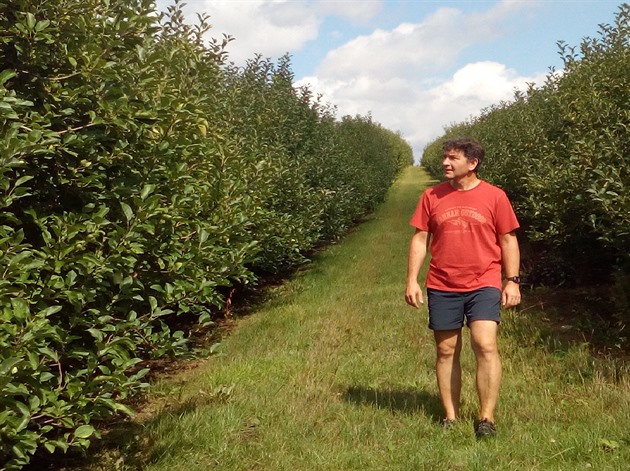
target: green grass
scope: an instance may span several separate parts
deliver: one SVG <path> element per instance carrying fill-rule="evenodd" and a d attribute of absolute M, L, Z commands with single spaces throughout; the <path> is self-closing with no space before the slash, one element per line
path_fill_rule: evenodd
<path fill-rule="evenodd" d="M 549 329 L 540 310 L 530 308 L 505 312 L 500 337 L 504 376 L 497 418 L 499 433 L 495 440 L 477 442 L 471 429 L 477 406 L 474 384 L 474 361 L 467 336 L 461 365 L 464 369 L 463 420 L 447 432 L 437 425 L 442 412 L 435 387 L 433 338 L 426 326 L 426 309 L 414 310 L 404 303 L 407 245 L 413 229 L 407 224 L 422 189 L 430 182 L 422 169 L 409 168 L 394 185 L 387 200 L 372 218 L 339 243 L 319 253 L 309 265 L 289 281 L 269 292 L 269 299 L 247 317 L 239 319 L 234 330 L 223 340 L 220 353 L 177 375 L 157 381 L 150 391 L 150 408 L 118 436 L 117 448 L 101 451 L 86 468 L 92 469 L 186 470 L 402 470 L 630 470 L 630 398 L 626 367 L 618 361 L 593 358 L 586 342 L 567 341 Z"/>

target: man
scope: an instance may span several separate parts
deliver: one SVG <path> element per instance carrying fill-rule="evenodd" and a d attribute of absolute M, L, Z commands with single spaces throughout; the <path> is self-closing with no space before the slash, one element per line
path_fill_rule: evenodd
<path fill-rule="evenodd" d="M 436 344 L 436 372 L 438 387 L 445 413 L 443 425 L 449 427 L 458 419 L 461 387 L 461 371 L 460 358 L 464 318 L 470 330 L 471 343 L 477 363 L 476 386 L 480 405 L 479 420 L 475 420 L 475 433 L 478 438 L 496 435 L 494 412 L 499 393 L 502 372 L 497 343 L 497 336 L 501 305 L 506 308 L 519 304 L 521 299 L 519 284 L 520 251 L 515 231 L 519 225 L 508 198 L 502 190 L 480 179 L 477 174 L 485 154 L 483 147 L 473 139 L 448 139 L 443 145 L 443 168 L 446 181 L 424 191 L 410 222 L 416 229 L 410 244 L 405 298 L 408 304 L 416 308 L 423 303 L 422 290 L 418 283 L 418 274 L 430 248 L 431 259 L 426 283 L 429 315 L 429 328 L 433 330 Z M 504 285 L 501 278 L 502 267 L 506 277 Z"/>

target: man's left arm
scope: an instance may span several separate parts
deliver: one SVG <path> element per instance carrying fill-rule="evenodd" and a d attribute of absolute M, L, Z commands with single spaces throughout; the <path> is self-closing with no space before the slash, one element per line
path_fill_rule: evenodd
<path fill-rule="evenodd" d="M 520 270 L 520 252 L 517 238 L 515 232 L 511 232 L 500 235 L 499 240 L 500 241 L 503 269 L 506 277 L 510 277 L 519 276 Z M 502 292 L 502 306 L 506 308 L 514 307 L 520 303 L 521 299 L 520 288 L 519 284 L 508 280 L 504 286 Z"/>

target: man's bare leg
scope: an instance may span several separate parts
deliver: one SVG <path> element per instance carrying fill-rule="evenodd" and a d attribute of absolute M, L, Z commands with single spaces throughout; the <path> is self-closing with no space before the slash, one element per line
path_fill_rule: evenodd
<path fill-rule="evenodd" d="M 456 330 L 440 331 L 434 331 L 436 346 L 437 357 L 436 362 L 436 374 L 439 391 L 447 420 L 454 420 L 458 418 L 459 413 L 461 390 L 461 374 L 460 355 L 462 346 L 461 329 Z"/>
<path fill-rule="evenodd" d="M 479 418 L 488 420 L 494 423 L 494 413 L 498 399 L 502 375 L 500 356 L 498 350 L 497 340 L 498 324 L 493 321 L 479 320 L 470 323 L 471 337 L 471 341 L 477 364 L 476 384 L 480 405 Z"/>

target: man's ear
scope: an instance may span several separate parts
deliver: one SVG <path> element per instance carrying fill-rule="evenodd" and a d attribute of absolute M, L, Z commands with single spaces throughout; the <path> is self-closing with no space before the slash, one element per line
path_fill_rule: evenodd
<path fill-rule="evenodd" d="M 471 169 L 470 167 L 470 171 L 473 171 L 478 167 L 479 161 L 478 159 L 473 159 L 469 161 L 470 166 L 471 165 L 473 165 Z"/>

